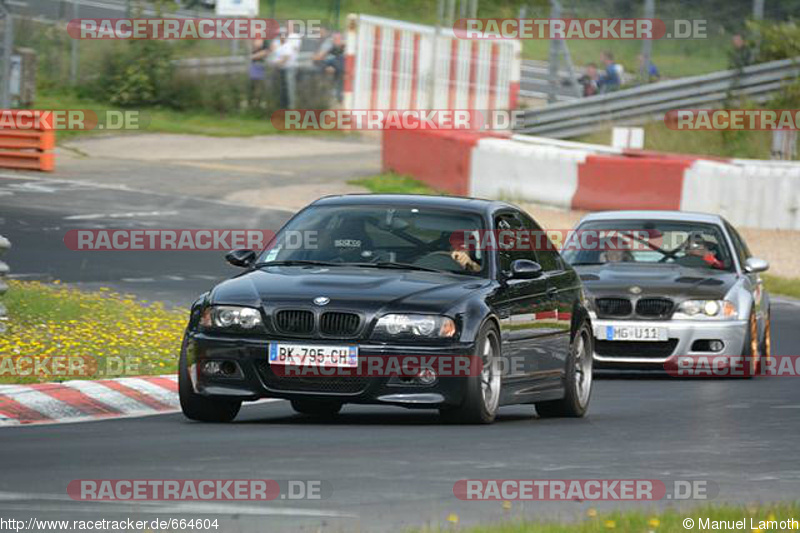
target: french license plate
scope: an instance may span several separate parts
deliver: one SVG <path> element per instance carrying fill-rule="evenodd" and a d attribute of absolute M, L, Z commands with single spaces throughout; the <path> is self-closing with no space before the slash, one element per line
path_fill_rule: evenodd
<path fill-rule="evenodd" d="M 604 340 L 615 341 L 649 341 L 656 342 L 667 341 L 667 329 L 662 327 L 642 326 L 604 326 L 603 336 L 598 336 Z"/>
<path fill-rule="evenodd" d="M 312 345 L 298 344 L 270 343 L 268 356 L 270 364 L 277 365 L 343 367 L 358 367 L 358 346 L 352 346 Z"/>

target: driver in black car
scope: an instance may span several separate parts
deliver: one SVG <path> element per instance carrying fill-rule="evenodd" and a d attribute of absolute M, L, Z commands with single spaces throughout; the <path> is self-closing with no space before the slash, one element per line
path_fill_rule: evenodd
<path fill-rule="evenodd" d="M 465 237 L 463 232 L 454 232 L 449 239 L 451 246 L 450 256 L 454 261 L 460 265 L 462 269 L 472 272 L 480 272 L 482 267 L 479 263 L 473 260 L 465 243 Z"/>

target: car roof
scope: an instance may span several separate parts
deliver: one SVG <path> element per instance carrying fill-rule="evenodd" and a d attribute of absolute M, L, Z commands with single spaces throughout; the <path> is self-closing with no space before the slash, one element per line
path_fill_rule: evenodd
<path fill-rule="evenodd" d="M 622 210 L 618 211 L 604 211 L 591 213 L 583 217 L 580 222 L 598 221 L 607 220 L 637 220 L 641 219 L 656 220 L 667 220 L 685 222 L 693 222 L 719 224 L 720 225 L 724 223 L 724 219 L 719 215 L 706 213 L 663 210 Z"/>
<path fill-rule="evenodd" d="M 490 212 L 505 208 L 522 209 L 509 203 L 492 200 L 454 196 L 403 194 L 353 194 L 326 196 L 314 201 L 312 205 L 317 206 L 366 205 L 384 205 L 454 209 L 481 213 Z"/>

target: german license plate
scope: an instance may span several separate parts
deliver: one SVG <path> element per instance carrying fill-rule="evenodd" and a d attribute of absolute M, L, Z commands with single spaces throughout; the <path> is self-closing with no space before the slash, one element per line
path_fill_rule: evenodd
<path fill-rule="evenodd" d="M 599 338 L 610 341 L 643 341 L 660 342 L 667 341 L 667 329 L 662 327 L 642 326 L 606 326 L 600 328 L 602 335 L 598 335 Z"/>
<path fill-rule="evenodd" d="M 270 364 L 277 365 L 310 366 L 341 367 L 358 367 L 358 346 L 326 345 L 317 345 L 270 343 L 268 356 Z"/>

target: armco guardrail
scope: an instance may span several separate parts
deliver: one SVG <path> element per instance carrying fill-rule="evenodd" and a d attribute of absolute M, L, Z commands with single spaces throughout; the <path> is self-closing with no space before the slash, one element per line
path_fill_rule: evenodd
<path fill-rule="evenodd" d="M 765 98 L 780 89 L 785 81 L 800 74 L 800 63 L 795 58 L 748 66 L 741 73 L 736 70 L 727 70 L 706 75 L 690 77 L 650 84 L 568 102 L 562 102 L 526 112 L 524 116 L 524 126 L 517 132 L 556 138 L 567 138 L 589 133 L 615 125 L 630 125 L 661 117 L 670 110 L 697 108 L 723 102 L 729 92 L 736 96 L 745 96 L 758 100 Z"/>
<path fill-rule="evenodd" d="M 217 57 L 194 58 L 176 59 L 172 61 L 173 66 L 180 72 L 195 75 L 214 76 L 218 76 L 247 73 L 249 69 L 249 61 L 247 57 L 241 56 L 221 56 Z M 312 57 L 314 52 L 301 52 L 298 56 L 298 69 L 312 68 L 313 64 Z"/>
<path fill-rule="evenodd" d="M 546 100 L 552 90 L 548 62 L 535 60 L 523 60 L 521 67 L 520 90 L 519 97 Z M 555 88 L 555 98 L 559 101 L 573 101 L 579 99 L 573 88 L 568 85 L 565 81 L 569 76 L 568 71 L 561 69 L 558 73 L 558 78 L 559 82 Z M 579 72 L 578 68 L 575 73 Z"/>
<path fill-rule="evenodd" d="M 7 290 L 6 277 L 9 271 L 9 266 L 0 260 L 0 295 L 4 294 Z M 5 322 L 7 321 L 6 307 L 0 301 L 0 333 L 4 332 L 6 328 Z M 2 255 L 6 250 L 10 248 L 10 242 L 4 237 L 0 235 L 0 255 Z"/>

